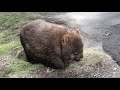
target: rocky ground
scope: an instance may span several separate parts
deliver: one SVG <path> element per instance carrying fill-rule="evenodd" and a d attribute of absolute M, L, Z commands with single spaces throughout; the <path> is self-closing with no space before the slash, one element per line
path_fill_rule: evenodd
<path fill-rule="evenodd" d="M 4 77 L 9 78 L 7 77 L 24 78 L 114 78 L 119 78 L 120 76 L 119 58 L 120 54 L 119 50 L 120 42 L 120 36 L 119 38 L 120 32 L 119 28 L 120 26 L 120 22 L 119 17 L 120 19 L 120 13 L 118 12 L 60 12 L 52 13 L 54 12 L 49 12 L 27 13 L 29 12 L 24 13 L 18 12 L 20 13 L 0 13 L 1 18 L 0 19 L 0 25 L 1 23 L 0 30 L 0 77 Z M 25 23 L 36 19 L 40 19 L 40 18 L 44 19 L 49 22 L 55 23 L 67 26 L 67 27 L 75 29 L 79 28 L 80 29 L 83 36 L 85 45 L 84 48 L 84 56 L 83 61 L 76 63 L 72 63 L 67 69 L 63 70 L 56 70 L 45 67 L 41 64 L 33 65 L 28 62 L 26 62 L 26 59 L 23 53 L 21 52 L 23 48 L 22 47 L 19 41 L 19 36 L 20 26 Z"/>

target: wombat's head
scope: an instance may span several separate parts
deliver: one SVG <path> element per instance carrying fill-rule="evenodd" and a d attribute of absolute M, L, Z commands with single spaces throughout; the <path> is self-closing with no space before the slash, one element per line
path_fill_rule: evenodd
<path fill-rule="evenodd" d="M 62 54 L 65 55 L 69 55 L 69 58 L 74 60 L 77 61 L 81 60 L 83 57 L 83 43 L 81 35 L 79 30 L 74 30 L 76 31 L 71 31 L 66 34 L 62 37 Z"/>

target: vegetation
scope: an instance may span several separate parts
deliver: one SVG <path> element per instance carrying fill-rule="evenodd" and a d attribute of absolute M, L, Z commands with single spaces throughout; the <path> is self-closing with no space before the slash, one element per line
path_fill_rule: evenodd
<path fill-rule="evenodd" d="M 20 50 L 21 52 L 22 48 L 19 38 L 20 27 L 25 23 L 30 22 L 28 21 L 34 20 L 42 17 L 41 16 L 39 13 L 23 12 L 1 12 L 0 15 L 0 69 L 3 69 L 0 72 L 0 77 L 18 77 L 18 75 L 22 75 L 29 71 L 35 70 L 40 66 L 38 65 L 32 65 L 24 60 L 21 60 L 15 57 L 15 56 Z"/>

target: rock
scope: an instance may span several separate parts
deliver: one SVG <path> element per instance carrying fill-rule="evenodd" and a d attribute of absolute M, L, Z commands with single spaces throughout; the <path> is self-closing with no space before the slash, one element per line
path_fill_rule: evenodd
<path fill-rule="evenodd" d="M 113 60 L 115 60 L 120 67 L 120 35 L 112 35 L 108 37 L 104 37 L 102 42 L 102 46 L 103 50 L 113 58 Z"/>

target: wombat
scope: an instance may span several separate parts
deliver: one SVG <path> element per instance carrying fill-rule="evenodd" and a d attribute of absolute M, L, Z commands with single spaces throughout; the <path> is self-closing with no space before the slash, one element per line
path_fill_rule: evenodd
<path fill-rule="evenodd" d="M 83 59 L 83 42 L 81 36 L 81 34 L 79 30 L 73 30 L 61 25 L 59 25 L 47 22 L 41 19 L 39 19 L 34 21 L 33 21 L 23 26 L 20 33 L 20 40 L 23 47 L 28 61 L 32 63 L 41 63 L 46 66 L 57 69 L 64 69 L 69 66 L 70 62 L 73 61 L 79 61 L 82 57 Z"/>

